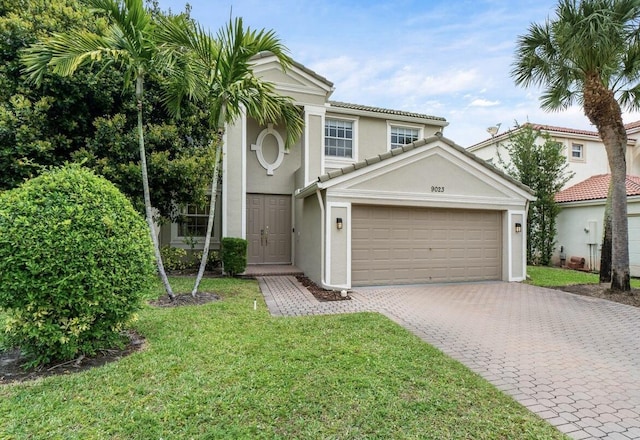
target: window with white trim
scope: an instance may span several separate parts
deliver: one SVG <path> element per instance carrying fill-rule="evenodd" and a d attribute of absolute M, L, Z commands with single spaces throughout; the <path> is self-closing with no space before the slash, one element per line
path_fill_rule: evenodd
<path fill-rule="evenodd" d="M 391 126 L 390 131 L 390 149 L 398 148 L 418 140 L 420 135 L 420 130 L 417 128 L 398 126 Z"/>
<path fill-rule="evenodd" d="M 208 203 L 203 207 L 199 207 L 196 205 L 188 204 L 182 209 L 180 218 L 178 222 L 177 236 L 181 238 L 186 237 L 205 237 L 206 235 L 207 225 L 210 205 Z"/>
<path fill-rule="evenodd" d="M 330 119 L 325 119 L 325 155 L 327 156 L 345 158 L 353 158 L 353 146 L 354 136 L 353 121 Z"/>
<path fill-rule="evenodd" d="M 571 150 L 571 159 L 575 161 L 580 161 L 584 160 L 584 144 L 572 143 Z"/>

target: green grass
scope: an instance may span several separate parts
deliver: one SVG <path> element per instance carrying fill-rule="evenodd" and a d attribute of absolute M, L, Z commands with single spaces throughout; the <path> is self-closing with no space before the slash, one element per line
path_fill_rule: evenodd
<path fill-rule="evenodd" d="M 268 313 L 256 283 L 246 280 L 204 279 L 202 290 L 219 292 L 224 300 L 203 306 L 172 308 L 144 308 L 135 328 L 147 338 L 147 349 L 117 362 L 82 373 L 43 379 L 24 384 L 0 385 L 0 439 L 40 438 L 81 439 L 158 439 L 162 438 L 227 439 L 349 438 L 450 439 L 547 439 L 564 438 L 559 432 L 457 362 L 449 358 L 383 316 L 375 313 L 297 318 L 273 318 Z M 173 279 L 177 290 L 187 291 L 193 280 Z M 258 299 L 259 310 L 253 311 L 253 299 Z"/>
<path fill-rule="evenodd" d="M 527 266 L 527 273 L 530 278 L 529 283 L 538 286 L 546 287 L 551 286 L 562 286 L 580 284 L 595 284 L 599 283 L 599 274 L 590 273 L 554 267 L 538 266 Z M 640 288 L 640 279 L 632 279 L 631 284 L 632 288 Z"/>

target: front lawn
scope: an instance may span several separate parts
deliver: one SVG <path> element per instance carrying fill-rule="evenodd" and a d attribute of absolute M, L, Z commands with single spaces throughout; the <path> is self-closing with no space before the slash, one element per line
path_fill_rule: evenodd
<path fill-rule="evenodd" d="M 204 279 L 202 289 L 219 293 L 224 300 L 206 305 L 174 308 L 144 308 L 135 327 L 147 338 L 146 349 L 109 365 L 78 374 L 53 377 L 22 384 L 0 385 L 0 431 L 2 438 L 123 439 L 197 438 L 320 438 L 545 439 L 564 438 L 559 432 L 473 373 L 381 315 L 372 313 L 298 318 L 274 318 L 269 315 L 256 283 L 248 280 Z M 173 280 L 173 284 L 185 292 L 193 280 Z M 253 310 L 254 299 L 258 300 L 258 311 Z"/>
<path fill-rule="evenodd" d="M 597 274 L 555 267 L 539 266 L 527 266 L 527 275 L 531 278 L 527 282 L 534 285 L 544 287 L 551 287 L 564 286 L 580 284 L 595 284 L 599 283 L 599 275 Z M 632 279 L 631 284 L 632 288 L 640 288 L 640 279 Z"/>

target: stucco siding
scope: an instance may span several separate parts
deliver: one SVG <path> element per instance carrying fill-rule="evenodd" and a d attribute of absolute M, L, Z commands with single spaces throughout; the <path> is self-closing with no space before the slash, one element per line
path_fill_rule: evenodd
<path fill-rule="evenodd" d="M 505 248 L 510 247 L 508 255 L 510 270 L 509 279 L 518 281 L 526 278 L 526 266 L 525 262 L 526 248 L 526 221 L 524 212 L 508 212 L 506 215 L 507 219 L 505 231 L 508 239 L 505 244 Z M 519 224 L 521 229 L 520 232 L 516 232 L 516 225 Z"/>
<path fill-rule="evenodd" d="M 349 238 L 349 229 L 351 222 L 348 213 L 348 207 L 343 205 L 335 205 L 329 201 L 328 206 L 328 227 L 326 228 L 329 246 L 327 256 L 328 275 L 327 284 L 334 286 L 341 286 L 348 287 L 349 281 L 348 269 L 350 265 L 348 260 Z M 338 229 L 337 224 L 339 218 L 343 229 Z"/>
<path fill-rule="evenodd" d="M 579 206 L 562 207 L 557 219 L 557 232 L 556 247 L 553 260 L 556 264 L 560 264 L 560 252 L 562 247 L 566 256 L 567 260 L 572 257 L 580 257 L 585 258 L 586 264 L 589 269 L 595 270 L 599 270 L 601 245 L 603 228 L 604 203 L 599 203 Z"/>
<path fill-rule="evenodd" d="M 297 143 L 282 155 L 282 163 L 276 168 L 271 171 L 272 175 L 268 175 L 268 170 L 259 161 L 258 156 L 260 152 L 264 161 L 269 164 L 276 162 L 280 149 L 284 149 L 284 144 L 279 145 L 276 136 L 269 134 L 264 135 L 262 142 L 258 143 L 260 134 L 268 128 L 260 125 L 254 119 L 248 119 L 247 124 L 247 145 L 245 146 L 247 158 L 247 179 L 246 188 L 248 193 L 291 194 L 295 189 L 295 174 L 301 163 L 301 142 Z M 282 127 L 272 127 L 280 136 L 280 142 L 286 138 L 286 133 Z"/>
<path fill-rule="evenodd" d="M 241 118 L 235 124 L 228 126 L 225 138 L 225 153 L 223 159 L 226 163 L 223 173 L 223 194 L 224 202 L 223 209 L 224 215 L 223 236 L 245 238 L 245 227 L 244 223 L 246 218 L 244 212 L 246 208 L 245 203 L 245 173 L 243 169 L 244 160 L 246 160 L 244 143 L 243 128 L 244 124 Z"/>
<path fill-rule="evenodd" d="M 295 233 L 297 254 L 295 263 L 297 267 L 304 271 L 305 275 L 320 285 L 322 281 L 321 271 L 322 265 L 322 247 L 321 220 L 321 210 L 317 197 L 314 195 L 306 198 L 302 201 L 304 214 L 300 216 L 296 219 L 296 229 Z"/>

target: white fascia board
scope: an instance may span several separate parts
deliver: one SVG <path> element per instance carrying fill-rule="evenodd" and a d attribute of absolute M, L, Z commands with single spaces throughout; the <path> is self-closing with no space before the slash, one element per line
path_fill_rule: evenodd
<path fill-rule="evenodd" d="M 517 206 L 518 204 L 514 199 L 508 198 L 482 197 L 478 196 L 450 195 L 446 197 L 440 197 L 425 193 L 389 192 L 383 192 L 375 190 L 364 190 L 334 189 L 330 191 L 330 196 L 334 198 L 369 200 L 380 202 L 387 202 L 387 204 L 399 204 L 406 205 L 412 202 L 417 205 L 424 204 L 431 206 L 449 207 L 451 204 L 455 207 L 462 207 L 465 205 L 486 205 L 495 207 L 497 209 L 504 209 L 504 207 Z"/>

